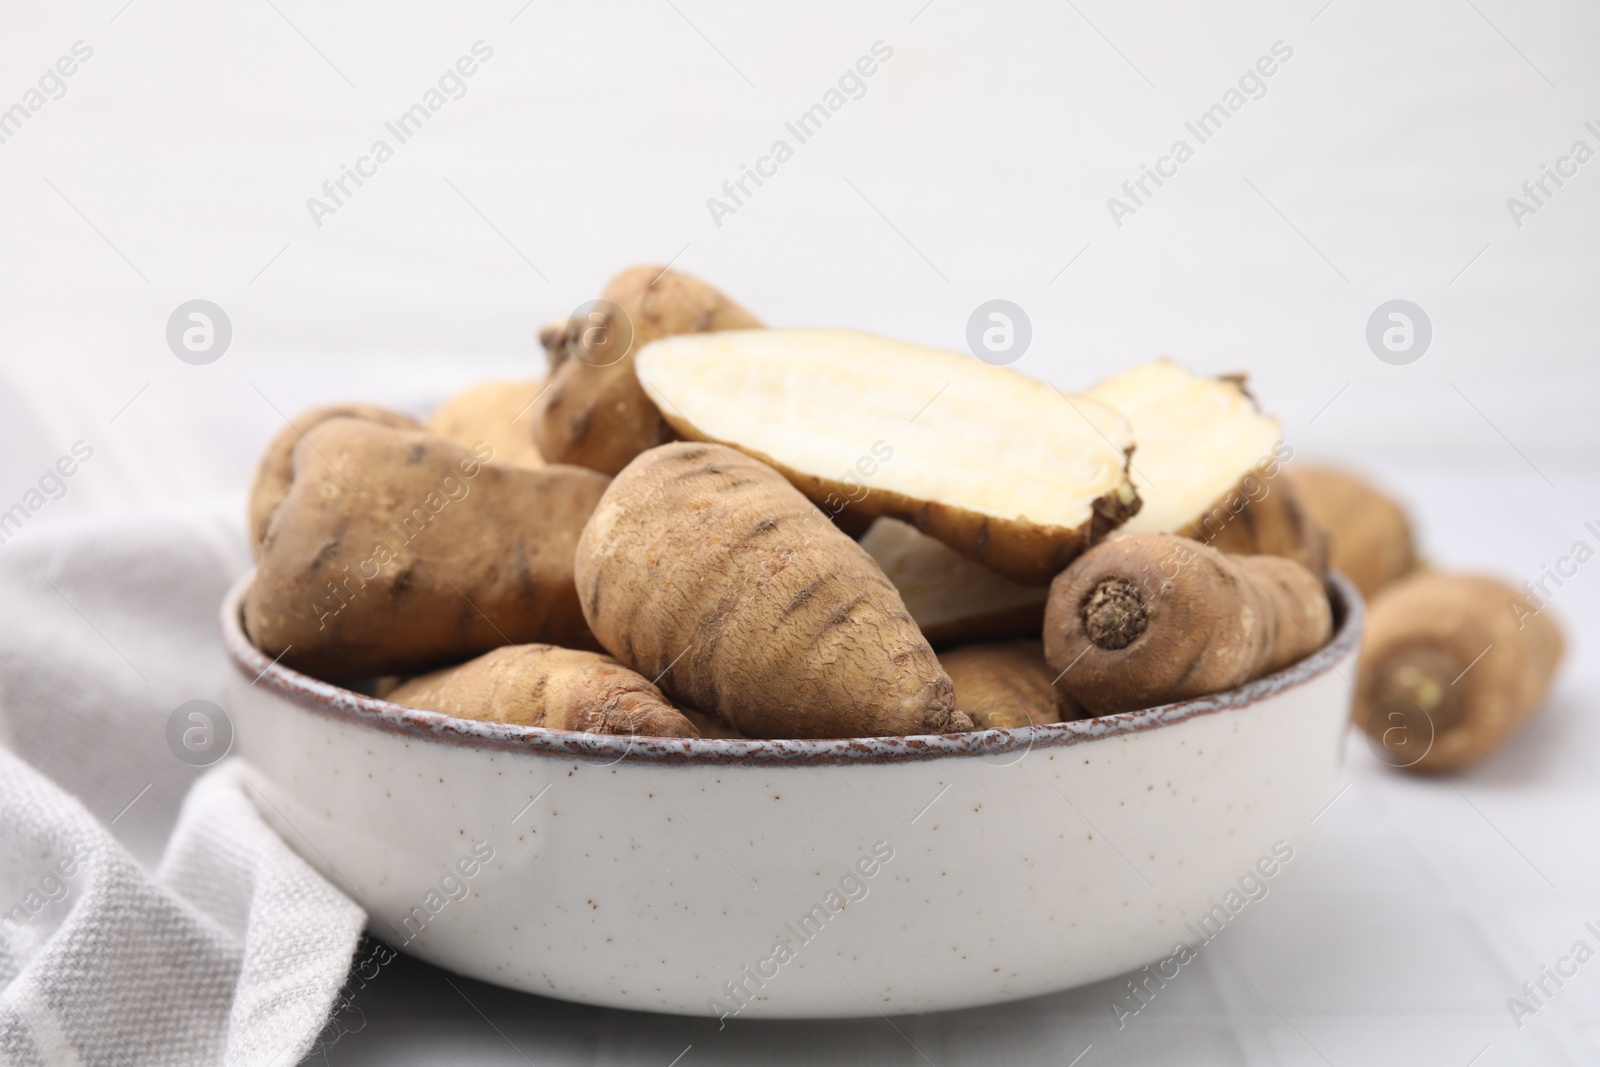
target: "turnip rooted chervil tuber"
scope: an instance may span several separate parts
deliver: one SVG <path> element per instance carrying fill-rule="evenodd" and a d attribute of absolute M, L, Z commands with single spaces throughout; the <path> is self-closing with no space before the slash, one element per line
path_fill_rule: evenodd
<path fill-rule="evenodd" d="M 699 736 L 691 721 L 669 705 L 660 691 L 646 679 L 603 654 L 542 644 L 503 646 L 467 662 L 409 680 L 387 695 L 393 703 L 481 720 L 600 734 L 684 737 Z"/>
<path fill-rule="evenodd" d="M 549 345 L 552 369 L 549 385 L 533 408 L 535 442 L 546 461 L 579 465 L 613 475 L 644 450 L 672 440 L 674 435 L 642 388 L 634 370 L 635 354 L 651 340 L 676 334 L 757 328 L 761 322 L 719 291 L 692 276 L 653 265 L 641 265 L 622 270 L 606 286 L 601 296 L 620 312 L 620 322 L 609 312 L 598 313 L 603 322 L 575 321 L 541 338 Z M 630 346 L 624 353 L 594 352 L 592 337 Z"/>
<path fill-rule="evenodd" d="M 581 606 L 597 638 L 612 655 L 691 707 L 710 713 L 752 737 L 842 737 L 953 732 L 971 728 L 971 721 L 953 707 L 952 685 L 894 588 L 868 555 L 772 468 L 729 447 L 678 442 L 647 451 L 625 468 L 608 487 L 578 542 L 575 570 Z"/>
<path fill-rule="evenodd" d="M 545 387 L 542 380 L 485 381 L 445 400 L 427 417 L 426 428 L 431 432 L 470 449 L 485 442 L 493 449 L 494 463 L 530 468 L 544 467 L 546 463 L 534 440 L 534 421 L 531 415 L 532 403 Z"/>
<path fill-rule="evenodd" d="M 297 447 L 316 426 L 335 418 L 355 418 L 398 429 L 420 430 L 423 426 L 408 415 L 364 403 L 319 406 L 300 413 L 277 434 L 261 457 L 249 491 L 247 513 L 248 532 L 253 553 L 259 559 L 272 514 L 287 494 L 294 477 L 294 454 Z"/>
<path fill-rule="evenodd" d="M 1373 600 L 1381 590 L 1417 568 L 1418 561 L 1409 522 L 1403 507 L 1376 487 L 1352 472 L 1330 467 L 1297 464 L 1286 472 L 1311 518 L 1327 532 L 1329 540 L 1329 565 L 1349 578 L 1367 600 Z"/>
<path fill-rule="evenodd" d="M 1139 512 L 1109 536 L 1115 538 L 1144 533 L 1176 533 L 1231 554 L 1269 554 L 1285 556 L 1320 574 L 1326 566 L 1326 538 L 1282 472 L 1293 452 L 1283 441 L 1278 420 L 1260 411 L 1241 374 L 1214 378 L 1196 376 L 1174 360 L 1161 359 L 1127 369 L 1086 391 L 1085 395 L 1117 409 L 1131 422 L 1136 448 L 1129 470 L 1143 504 Z"/>
<path fill-rule="evenodd" d="M 327 678 L 354 678 L 431 669 L 480 654 L 503 644 L 536 641 L 585 648 L 595 647 L 577 601 L 572 565 L 575 542 L 609 480 L 592 470 L 555 465 L 534 469 L 489 464 L 490 452 L 475 453 L 429 433 L 392 428 L 365 419 L 333 418 L 314 426 L 292 452 L 292 478 L 282 499 L 267 517 L 258 572 L 243 602 L 243 622 L 255 645 L 287 665 Z"/>
<path fill-rule="evenodd" d="M 1036 637 L 1040 634 L 1048 587 L 1017 583 L 970 559 L 898 519 L 885 517 L 877 519 L 858 543 L 873 557 L 896 587 L 923 633 L 935 647 L 960 641 Z"/>
<path fill-rule="evenodd" d="M 1447 772 L 1465 767 L 1491 754 L 1532 718 L 1549 687 L 1564 650 L 1561 632 L 1548 611 L 1534 608 L 1520 591 L 1496 579 L 1477 575 L 1428 572 L 1402 580 L 1382 592 L 1370 607 L 1355 695 L 1354 720 L 1402 766 L 1425 772 Z"/>
<path fill-rule="evenodd" d="M 1079 710 L 1071 699 L 1052 685 L 1058 672 L 1045 663 L 1041 643 L 1037 639 L 972 643 L 941 652 L 940 663 L 950 675 L 955 688 L 956 706 L 971 718 L 976 729 L 1007 729 L 1054 723 L 1079 717 Z"/>
<path fill-rule="evenodd" d="M 1095 715 L 1134 710 L 1220 692 L 1274 672 L 1314 652 L 1329 640 L 1332 630 L 1331 608 L 1320 579 L 1294 561 L 1278 556 L 1228 556 L 1192 541 L 1167 534 L 1142 534 L 1107 542 L 1086 553 L 1054 581 L 1046 611 L 1044 637 L 1046 659 L 1062 675 L 1058 684 Z"/>
<path fill-rule="evenodd" d="M 900 518 L 959 552 L 1018 582 L 1045 585 L 1078 554 L 1138 510 L 1140 501 L 1128 476 L 1128 452 L 1135 444 L 1127 419 L 1100 401 L 1064 394 L 1054 387 L 972 357 L 846 330 L 769 329 L 673 336 L 648 345 L 635 360 L 639 381 L 671 426 L 686 439 L 724 443 L 770 464 L 829 514 L 861 530 L 879 515 Z"/>

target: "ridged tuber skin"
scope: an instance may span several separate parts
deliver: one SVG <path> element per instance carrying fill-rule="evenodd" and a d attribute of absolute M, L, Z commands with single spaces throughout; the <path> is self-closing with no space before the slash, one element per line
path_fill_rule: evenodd
<path fill-rule="evenodd" d="M 1410 576 L 1386 588 L 1369 606 L 1355 697 L 1354 721 L 1387 752 L 1385 762 L 1419 772 L 1450 772 L 1470 766 L 1494 752 L 1532 718 L 1545 698 L 1565 645 L 1559 628 L 1548 612 L 1534 607 L 1518 590 L 1496 579 L 1480 575 L 1430 572 Z"/>
<path fill-rule="evenodd" d="M 1094 715 L 1136 710 L 1222 692 L 1277 671 L 1315 652 L 1332 637 L 1332 610 L 1320 578 L 1292 560 L 1272 555 L 1232 556 L 1170 534 L 1140 534 L 1103 543 L 1083 555 L 1056 578 L 1046 607 L 1044 645 L 1046 661 L 1061 676 L 1057 684 Z"/>
<path fill-rule="evenodd" d="M 262 455 L 253 479 L 248 498 L 247 528 L 253 554 L 258 559 L 271 515 L 286 494 L 293 479 L 293 453 L 302 440 L 316 426 L 332 418 L 356 418 L 399 429 L 421 430 L 423 426 L 410 416 L 369 404 L 351 403 L 314 407 L 298 414 L 276 435 Z"/>
<path fill-rule="evenodd" d="M 1057 673 L 1044 660 L 1042 643 L 1038 640 L 1012 640 L 961 645 L 941 652 L 938 660 L 953 682 L 956 708 L 971 719 L 975 730 L 1016 728 L 1054 723 L 1077 717 L 1072 700 L 1052 685 Z"/>
<path fill-rule="evenodd" d="M 729 298 L 695 277 L 652 264 L 627 268 L 610 281 L 601 295 L 626 314 L 633 338 L 625 356 L 601 367 L 586 358 L 580 334 L 589 326 L 575 322 L 560 334 L 547 329 L 540 334 L 552 367 L 550 384 L 535 406 L 536 443 L 547 462 L 573 464 L 614 476 L 641 452 L 677 438 L 639 383 L 634 368 L 634 355 L 652 340 L 675 334 L 758 328 L 761 322 Z M 614 333 L 620 324 L 608 323 L 606 327 Z"/>
<path fill-rule="evenodd" d="M 489 449 L 473 452 L 426 432 L 391 429 L 371 421 L 336 417 L 313 428 L 293 452 L 293 478 L 283 499 L 270 516 L 257 572 L 243 603 L 244 628 L 258 648 L 289 666 L 328 680 L 420 672 L 475 656 L 501 645 L 538 642 L 573 648 L 598 648 L 583 618 L 573 577 L 573 555 L 581 531 L 609 480 L 583 468 L 554 465 L 535 470 L 492 464 Z"/>
<path fill-rule="evenodd" d="M 409 680 L 388 694 L 389 702 L 478 720 L 609 735 L 692 738 L 701 736 L 689 719 L 669 704 L 663 694 L 645 678 L 602 654 L 541 644 L 500 647 L 470 661 Z"/>
<path fill-rule="evenodd" d="M 592 630 L 612 656 L 658 683 L 674 699 L 708 713 L 751 738 L 832 738 L 957 732 L 971 728 L 970 720 L 954 709 L 951 683 L 892 585 L 870 556 L 772 468 L 729 447 L 686 442 L 666 445 L 642 454 L 613 480 L 578 542 L 576 570 L 580 600 Z"/>
<path fill-rule="evenodd" d="M 1417 569 L 1418 562 L 1409 521 L 1402 506 L 1357 474 L 1333 468 L 1298 464 L 1286 470 L 1312 520 L 1327 530 L 1330 543 L 1330 566 L 1346 575 L 1370 602 L 1385 587 Z"/>
<path fill-rule="evenodd" d="M 1205 515 L 1175 532 L 1232 555 L 1276 555 L 1291 559 L 1317 575 L 1325 575 L 1329 565 L 1329 535 L 1311 511 L 1296 483 L 1287 474 L 1288 468 L 1274 461 L 1242 479 L 1238 486 L 1212 507 Z"/>

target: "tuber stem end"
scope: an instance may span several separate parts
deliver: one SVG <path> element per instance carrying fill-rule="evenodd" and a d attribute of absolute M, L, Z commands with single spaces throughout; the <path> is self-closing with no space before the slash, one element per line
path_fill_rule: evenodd
<path fill-rule="evenodd" d="M 1098 583 L 1083 604 L 1082 617 L 1085 633 L 1097 647 L 1107 650 L 1119 650 L 1126 647 L 1145 632 L 1149 621 L 1147 607 L 1135 584 L 1126 578 L 1108 577 Z"/>

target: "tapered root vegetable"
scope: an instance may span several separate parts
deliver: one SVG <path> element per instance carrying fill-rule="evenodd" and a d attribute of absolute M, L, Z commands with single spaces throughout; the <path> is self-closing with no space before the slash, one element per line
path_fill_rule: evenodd
<path fill-rule="evenodd" d="M 595 472 L 560 465 L 534 470 L 485 464 L 484 457 L 429 433 L 390 429 L 369 421 L 341 418 L 315 426 L 293 452 L 293 480 L 268 525 L 257 574 L 243 604 L 243 622 L 256 646 L 290 666 L 324 678 L 355 678 L 423 670 L 472 657 L 500 645 L 531 642 L 595 649 L 578 602 L 571 562 L 579 534 L 609 481 Z"/>
<path fill-rule="evenodd" d="M 1380 590 L 1416 569 L 1418 562 L 1409 521 L 1401 505 L 1364 479 L 1348 471 L 1296 463 L 1287 473 L 1311 518 L 1329 533 L 1331 566 L 1348 576 L 1368 601 L 1374 598 Z"/>
<path fill-rule="evenodd" d="M 1101 402 L 1069 397 L 1050 386 L 970 357 L 844 330 L 761 330 L 672 337 L 650 344 L 637 356 L 638 379 L 676 431 L 687 439 L 725 443 L 774 466 L 827 513 L 843 518 L 897 517 L 1000 573 L 1024 583 L 1044 584 L 1082 550 L 1137 511 L 1139 504 L 1126 468 L 1133 437 L 1127 421 Z"/>
<path fill-rule="evenodd" d="M 1328 641 L 1332 630 L 1331 609 L 1320 579 L 1294 561 L 1275 556 L 1230 556 L 1184 538 L 1162 534 L 1141 534 L 1104 543 L 1084 555 L 1054 581 L 1046 611 L 1044 637 L 1046 661 L 1062 675 L 1058 684 L 1095 715 L 1134 710 L 1220 692 L 1272 673 L 1309 655 Z"/>
<path fill-rule="evenodd" d="M 367 404 L 341 404 L 313 408 L 299 414 L 274 437 L 261 457 L 249 492 L 247 526 L 253 554 L 258 558 L 271 514 L 286 494 L 293 477 L 293 453 L 312 428 L 332 418 L 356 418 L 399 429 L 421 429 L 422 425 L 408 415 Z"/>
<path fill-rule="evenodd" d="M 486 721 L 599 734 L 663 737 L 699 737 L 698 731 L 649 681 L 605 655 L 542 644 L 503 646 L 458 666 L 446 668 L 405 682 L 388 695 L 389 702 Z"/>
<path fill-rule="evenodd" d="M 1088 390 L 1086 395 L 1117 409 L 1131 422 L 1137 447 L 1129 471 L 1144 506 L 1111 536 L 1123 537 L 1146 533 L 1178 533 L 1232 554 L 1271 554 L 1287 556 L 1320 574 L 1325 564 L 1325 540 L 1281 476 L 1281 464 L 1293 453 L 1282 441 L 1279 421 L 1261 412 L 1241 376 L 1201 378 L 1173 360 L 1161 359 L 1126 370 Z"/>
<path fill-rule="evenodd" d="M 1464 768 L 1490 755 L 1531 719 L 1543 700 L 1564 650 L 1560 630 L 1548 613 L 1532 605 L 1519 591 L 1496 579 L 1477 575 L 1430 572 L 1409 577 L 1385 589 L 1369 607 L 1354 706 L 1354 721 L 1377 742 L 1387 763 L 1425 772 L 1446 772 Z"/>
<path fill-rule="evenodd" d="M 895 586 L 925 637 L 936 647 L 951 642 L 1039 636 L 1049 587 L 1015 583 L 900 521 L 886 517 L 877 519 L 860 542 Z"/>
<path fill-rule="evenodd" d="M 544 385 L 541 380 L 486 382 L 468 389 L 445 401 L 427 418 L 426 429 L 470 449 L 485 441 L 492 450 L 492 462 L 530 468 L 543 467 L 545 462 L 534 440 L 532 405 Z"/>
<path fill-rule="evenodd" d="M 692 276 L 653 265 L 631 267 L 612 279 L 601 296 L 621 311 L 621 317 L 596 311 L 593 319 L 571 321 L 561 333 L 542 332 L 552 370 L 550 385 L 536 406 L 537 444 L 547 462 L 577 464 L 613 476 L 641 452 L 675 438 L 671 430 L 640 386 L 634 370 L 635 354 L 652 340 L 674 334 L 757 328 L 760 321 L 714 288 Z"/>
<path fill-rule="evenodd" d="M 1044 660 L 1042 645 L 1037 639 L 962 645 L 940 653 L 939 660 L 953 682 L 956 708 L 971 718 L 975 729 L 1006 729 L 1053 723 L 1076 717 L 1072 701 L 1052 685 L 1057 673 Z"/>
<path fill-rule="evenodd" d="M 677 442 L 645 453 L 626 468 L 607 490 L 578 543 L 576 573 L 583 611 L 605 649 L 679 700 L 714 716 L 751 737 L 841 737 L 954 732 L 970 728 L 970 721 L 952 708 L 951 683 L 890 582 L 862 548 L 837 529 L 778 473 L 732 448 Z"/>

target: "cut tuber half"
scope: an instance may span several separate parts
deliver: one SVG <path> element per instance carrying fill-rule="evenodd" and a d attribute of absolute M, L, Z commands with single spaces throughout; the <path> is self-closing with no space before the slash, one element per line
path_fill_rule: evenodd
<path fill-rule="evenodd" d="M 1068 396 L 1051 386 L 968 356 L 850 331 L 806 330 L 743 330 L 671 337 L 653 342 L 637 355 L 638 381 L 672 427 L 687 439 L 725 443 L 774 466 L 829 515 L 852 524 L 885 515 L 902 519 L 967 556 L 1019 582 L 1045 584 L 1078 554 L 1137 511 L 1140 503 L 1127 471 L 1127 454 L 1135 442 L 1129 422 L 1102 402 Z"/>
<path fill-rule="evenodd" d="M 1229 554 L 1281 554 L 1320 574 L 1326 563 L 1326 540 L 1281 471 L 1291 452 L 1282 442 L 1280 422 L 1260 411 L 1240 377 L 1205 378 L 1166 358 L 1127 370 L 1093 387 L 1085 394 L 1120 411 L 1131 423 L 1137 444 L 1130 475 L 1143 504 L 1138 514 L 1117 530 L 1114 538 L 1147 533 L 1171 533 L 1201 541 Z"/>

